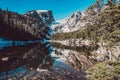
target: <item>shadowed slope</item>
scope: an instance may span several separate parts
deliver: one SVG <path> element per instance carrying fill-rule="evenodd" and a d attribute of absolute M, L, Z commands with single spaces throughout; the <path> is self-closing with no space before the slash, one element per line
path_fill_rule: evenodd
<path fill-rule="evenodd" d="M 11 12 L 7 10 L 6 11 L 0 10 L 0 37 L 1 37 L 8 40 L 16 40 L 20 41 L 35 40 L 42 39 L 46 37 L 46 34 L 48 34 L 50 30 L 48 26 L 48 25 L 45 24 L 41 18 L 37 19 L 39 18 L 32 17 L 28 15 L 24 16 L 26 15 L 21 15 L 17 13 L 13 12 Z"/>

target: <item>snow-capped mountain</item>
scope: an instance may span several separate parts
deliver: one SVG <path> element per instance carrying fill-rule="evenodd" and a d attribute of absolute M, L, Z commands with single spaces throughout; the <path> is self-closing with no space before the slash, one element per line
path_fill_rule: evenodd
<path fill-rule="evenodd" d="M 40 19 L 43 19 L 41 20 L 48 24 L 50 25 L 54 20 L 53 14 L 51 10 L 31 10 L 33 11 L 29 11 L 24 14 L 27 15 Z"/>
<path fill-rule="evenodd" d="M 85 13 L 78 11 L 75 13 L 74 13 L 68 17 L 62 20 L 59 20 L 53 23 L 52 25 L 52 29 L 57 33 L 60 32 L 58 33 L 67 32 L 73 32 L 78 30 L 82 30 L 83 29 L 86 22 L 84 21 L 82 21 L 82 19 L 85 15 Z"/>
<path fill-rule="evenodd" d="M 48 38 L 47 34 L 48 35 L 50 35 L 51 27 L 50 27 L 52 23 L 54 20 L 54 18 L 51 10 L 31 10 L 33 11 L 29 11 L 24 14 L 25 17 L 31 19 L 26 21 L 28 22 L 26 23 L 30 23 L 28 24 L 33 28 L 34 28 L 33 32 L 34 30 L 34 33 L 41 35 L 44 35 L 41 37 L 45 37 L 43 38 L 47 37 Z M 38 26 L 37 28 L 34 27 Z"/>

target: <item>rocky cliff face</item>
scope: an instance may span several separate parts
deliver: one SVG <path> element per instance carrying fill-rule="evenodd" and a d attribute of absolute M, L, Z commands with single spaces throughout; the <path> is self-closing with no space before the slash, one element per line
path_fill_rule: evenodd
<path fill-rule="evenodd" d="M 29 11 L 24 14 L 27 15 L 34 17 L 38 19 L 40 19 L 46 23 L 50 25 L 54 20 L 53 14 L 51 10 L 32 10 L 34 11 Z"/>
<path fill-rule="evenodd" d="M 52 28 L 54 31 L 58 33 L 59 32 L 63 33 L 62 32 L 64 33 L 67 32 L 73 32 L 79 30 L 83 30 L 85 28 L 85 24 L 89 21 L 84 20 L 84 17 L 88 15 L 84 12 L 76 11 L 78 12 L 74 13 L 68 17 L 62 20 L 59 20 L 54 23 L 53 22 Z"/>
<path fill-rule="evenodd" d="M 68 17 L 62 20 L 55 21 L 58 23 L 53 23 L 52 27 L 54 31 L 55 30 L 57 32 L 71 32 L 75 31 L 81 27 L 77 27 L 79 26 L 77 25 L 79 22 L 82 16 L 82 13 L 80 11 L 76 11 L 78 12 L 74 13 Z"/>

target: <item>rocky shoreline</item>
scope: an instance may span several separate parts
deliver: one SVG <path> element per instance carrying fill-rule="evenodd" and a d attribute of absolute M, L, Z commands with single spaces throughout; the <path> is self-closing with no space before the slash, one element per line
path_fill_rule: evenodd
<path fill-rule="evenodd" d="M 65 40 L 54 40 L 48 41 L 54 43 L 59 43 L 66 46 L 70 46 L 74 47 L 83 46 L 84 45 L 85 46 L 98 45 L 99 46 L 98 49 L 91 52 L 92 56 L 92 58 L 93 58 L 99 61 L 112 60 L 120 60 L 120 43 L 118 43 L 115 45 L 114 45 L 110 47 L 106 45 L 108 45 L 107 41 L 106 43 L 103 41 L 95 43 L 95 41 L 86 40 L 78 39 L 69 39 Z"/>

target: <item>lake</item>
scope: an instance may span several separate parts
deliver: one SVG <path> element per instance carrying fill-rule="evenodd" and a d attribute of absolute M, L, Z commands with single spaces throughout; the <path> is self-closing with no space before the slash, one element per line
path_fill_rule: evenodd
<path fill-rule="evenodd" d="M 1 44 L 0 53 L 0 80 L 11 79 L 15 80 L 24 79 L 28 79 L 26 80 L 32 79 L 49 80 L 53 79 L 51 80 L 78 80 L 82 79 L 86 80 L 85 76 L 86 76 L 85 70 L 89 68 L 98 62 L 96 60 L 89 57 L 91 55 L 90 52 L 95 49 L 94 47 L 90 47 L 82 46 L 73 47 L 62 45 L 57 43 L 43 42 L 36 42 L 34 43 L 30 43 L 13 46 L 9 43 L 10 44 Z"/>

